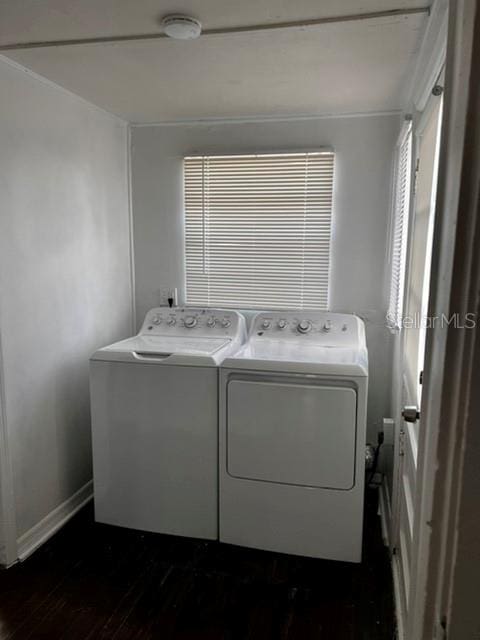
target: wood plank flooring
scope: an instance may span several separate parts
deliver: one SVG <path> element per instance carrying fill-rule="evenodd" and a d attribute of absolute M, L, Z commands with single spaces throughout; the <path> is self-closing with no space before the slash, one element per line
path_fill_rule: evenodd
<path fill-rule="evenodd" d="M 387 551 L 381 542 L 380 523 L 376 511 L 376 492 L 368 490 L 364 544 L 364 561 L 359 565 L 303 558 L 190 539 L 138 532 L 94 523 L 92 506 L 86 507 L 45 545 L 26 561 L 0 573 L 0 640 L 148 640 L 392 640 L 394 633 L 392 584 Z"/>

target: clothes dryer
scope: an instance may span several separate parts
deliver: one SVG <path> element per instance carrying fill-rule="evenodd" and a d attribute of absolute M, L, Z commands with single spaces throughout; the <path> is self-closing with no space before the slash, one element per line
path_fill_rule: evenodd
<path fill-rule="evenodd" d="M 258 314 L 253 320 L 248 341 L 239 351 L 223 360 L 220 371 L 220 541 L 294 554 L 357 562 L 361 559 L 363 513 L 368 361 L 363 321 L 353 315 L 316 312 L 275 312 Z"/>

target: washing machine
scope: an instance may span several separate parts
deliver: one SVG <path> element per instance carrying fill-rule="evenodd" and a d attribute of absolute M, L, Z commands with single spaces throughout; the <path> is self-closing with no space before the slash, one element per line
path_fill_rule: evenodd
<path fill-rule="evenodd" d="M 90 369 L 95 518 L 100 522 L 148 531 L 210 539 L 218 539 L 218 366 L 223 358 L 237 350 L 245 338 L 245 321 L 241 315 L 233 311 L 193 308 L 155 308 L 148 312 L 138 335 L 98 350 L 91 358 Z"/>
<path fill-rule="evenodd" d="M 219 422 L 220 540 L 228 543 L 292 554 L 354 562 L 361 561 L 363 515 L 368 359 L 363 322 L 355 315 L 320 312 L 274 312 L 255 315 L 245 346 L 222 362 L 220 373 L 220 417 Z"/>

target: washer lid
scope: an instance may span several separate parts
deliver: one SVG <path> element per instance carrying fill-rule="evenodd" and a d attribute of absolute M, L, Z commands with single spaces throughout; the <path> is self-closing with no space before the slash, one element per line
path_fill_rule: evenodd
<path fill-rule="evenodd" d="M 133 352 L 139 354 L 152 354 L 170 355 L 174 354 L 208 356 L 213 354 L 227 345 L 231 342 L 230 338 L 183 337 L 159 336 L 145 336 L 139 335 L 110 345 L 100 350 L 107 352 Z"/>
<path fill-rule="evenodd" d="M 230 352 L 235 344 L 231 338 L 216 338 L 161 336 L 145 336 L 139 335 L 108 346 L 94 353 L 91 360 L 98 361 L 134 362 L 155 365 L 218 366 L 223 356 Z"/>

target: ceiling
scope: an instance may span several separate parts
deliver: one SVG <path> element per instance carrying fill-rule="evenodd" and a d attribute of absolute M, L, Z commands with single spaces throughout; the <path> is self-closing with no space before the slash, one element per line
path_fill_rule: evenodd
<path fill-rule="evenodd" d="M 204 36 L 195 41 L 183 42 L 166 39 L 136 42 L 89 44 L 4 52 L 8 57 L 107 110 L 135 123 L 177 121 L 194 119 L 369 112 L 402 108 L 406 80 L 413 68 L 428 18 L 425 13 L 407 15 L 267 31 Z M 187 13 L 200 19 L 205 29 L 286 22 L 395 9 L 424 7 L 427 2 L 418 0 L 322 0 L 179 0 L 171 3 L 164 0 L 44 0 L 0 0 L 0 45 L 38 41 L 115 36 L 157 32 L 162 15 L 174 12 Z"/>

